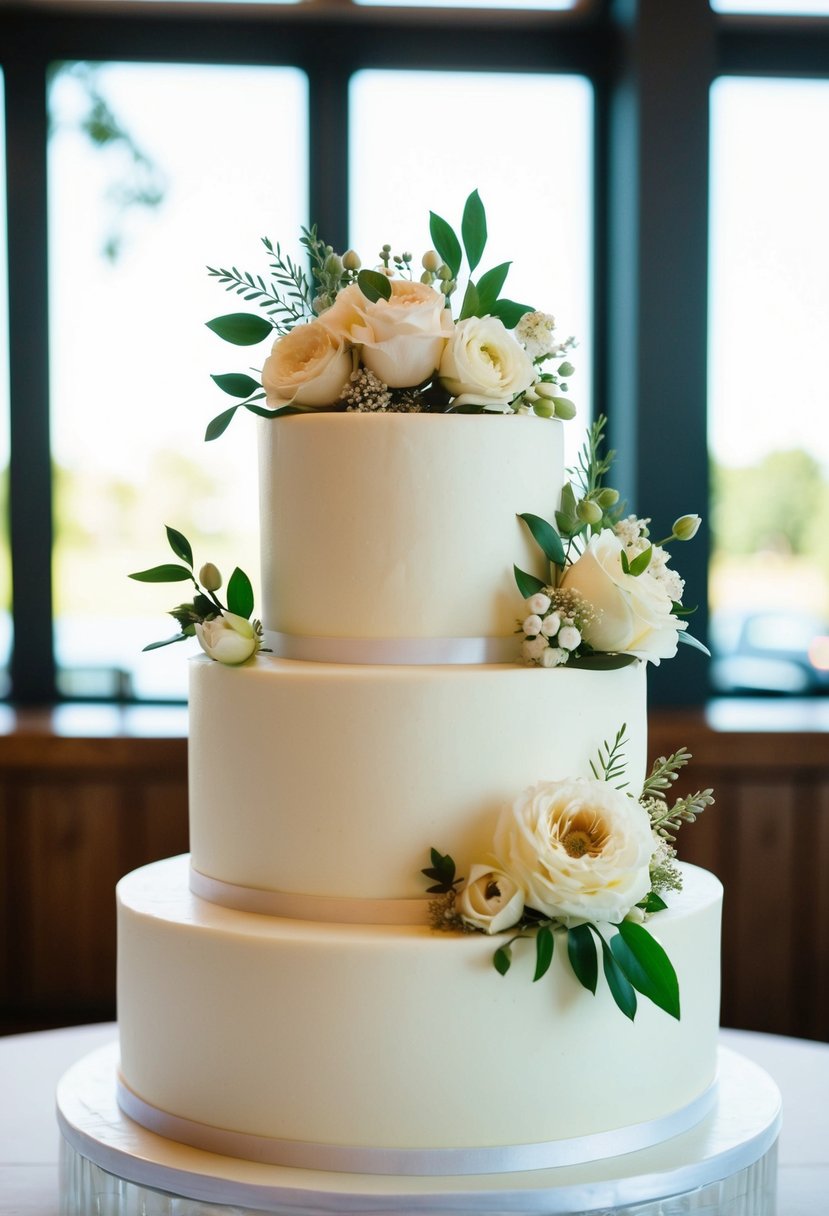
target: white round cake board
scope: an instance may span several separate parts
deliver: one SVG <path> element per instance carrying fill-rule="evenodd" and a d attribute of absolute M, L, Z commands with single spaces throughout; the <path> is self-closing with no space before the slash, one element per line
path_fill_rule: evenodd
<path fill-rule="evenodd" d="M 117 1042 L 79 1060 L 63 1077 L 57 1091 L 58 1122 L 65 1142 L 61 1210 L 65 1216 L 127 1216 L 132 1213 L 219 1211 L 280 1213 L 284 1216 L 322 1216 L 333 1213 L 414 1213 L 425 1212 L 485 1214 L 532 1213 L 542 1216 L 609 1216 L 627 1212 L 649 1216 L 666 1210 L 659 1202 L 672 1196 L 671 1213 L 722 1213 L 731 1216 L 774 1216 L 776 1144 L 781 1122 L 781 1098 L 775 1083 L 758 1065 L 733 1052 L 720 1048 L 718 1104 L 695 1128 L 657 1146 L 593 1163 L 535 1171 L 460 1177 L 398 1177 L 305 1170 L 253 1163 L 205 1152 L 161 1138 L 130 1120 L 120 1111 L 116 1099 Z"/>

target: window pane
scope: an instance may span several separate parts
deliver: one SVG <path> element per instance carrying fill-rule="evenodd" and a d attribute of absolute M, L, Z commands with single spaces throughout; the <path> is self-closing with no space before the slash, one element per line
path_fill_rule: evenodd
<path fill-rule="evenodd" d="M 354 75 L 351 90 L 351 243 L 367 264 L 386 241 L 397 251 L 408 248 L 417 260 L 430 245 L 429 212 L 435 210 L 459 230 L 464 198 L 477 187 L 487 210 L 489 239 L 480 269 L 512 260 L 505 295 L 556 315 L 560 338 L 575 334 L 579 340 L 572 361 L 577 368 L 569 394 L 577 401 L 581 425 L 590 418 L 591 280 L 591 173 L 592 91 L 582 77 L 466 73 L 367 71 Z M 583 425 L 567 426 L 569 464 L 582 440 Z M 450 132 L 453 113 L 474 116 Z"/>
<path fill-rule="evenodd" d="M 354 0 L 356 4 L 368 6 L 467 9 L 501 9 L 512 12 L 519 10 L 536 10 L 553 11 L 570 10 L 583 6 L 584 0 L 516 0 L 512 2 L 508 0 Z"/>
<path fill-rule="evenodd" d="M 829 229 L 826 222 L 829 175 L 824 151 L 829 141 L 829 84 L 823 82 L 722 79 L 712 93 L 711 274 L 709 433 L 714 475 L 714 544 L 710 584 L 715 683 L 721 691 L 829 692 L 829 440 L 827 420 L 825 352 L 829 320 Z"/>
<path fill-rule="evenodd" d="M 711 0 L 711 9 L 725 13 L 738 13 L 771 14 L 783 16 L 829 15 L 829 0 Z"/>
<path fill-rule="evenodd" d="M 7 695 L 9 690 L 8 672 L 11 642 L 11 577 L 8 541 L 9 419 L 9 404 L 8 277 L 7 254 L 6 193 L 4 187 L 0 192 L 0 695 Z M 0 180 L 6 182 L 5 127 L 3 77 L 0 71 Z"/>
<path fill-rule="evenodd" d="M 239 307 L 207 274 L 206 265 L 264 269 L 268 259 L 258 237 L 297 231 L 306 218 L 306 83 L 294 69 L 255 69 L 113 64 L 69 64 L 55 72 L 50 91 L 49 213 L 51 390 L 56 513 L 55 579 L 57 653 L 61 691 L 70 695 L 183 696 L 186 682 L 185 654 L 195 642 L 141 655 L 142 645 L 178 632 L 166 612 L 188 595 L 188 584 L 146 585 L 128 581 L 127 573 L 175 560 L 166 543 L 165 523 L 185 533 L 193 543 L 196 568 L 210 559 L 228 576 L 237 563 L 258 582 L 254 421 L 246 414 L 217 443 L 203 443 L 205 424 L 232 403 L 209 379 L 210 374 L 244 370 L 251 359 L 227 346 L 205 327 L 205 321 Z"/>

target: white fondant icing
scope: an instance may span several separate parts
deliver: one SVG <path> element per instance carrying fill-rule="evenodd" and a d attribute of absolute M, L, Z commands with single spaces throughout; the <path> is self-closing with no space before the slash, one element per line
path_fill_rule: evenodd
<path fill-rule="evenodd" d="M 627 723 L 627 778 L 633 791 L 641 789 L 646 767 L 645 670 L 640 663 L 613 671 L 543 670 L 535 666 L 373 667 L 300 663 L 260 656 L 247 666 L 230 669 L 201 656 L 190 663 L 190 843 L 195 869 L 208 877 L 251 888 L 326 897 L 392 899 L 419 898 L 426 888 L 419 868 L 428 864 L 431 846 L 451 854 L 460 866 L 488 859 L 494 826 L 500 807 L 539 780 L 585 775 L 600 746 Z"/>
<path fill-rule="evenodd" d="M 180 1118 L 247 1135 L 358 1147 L 451 1148 L 501 1146 L 586 1136 L 664 1118 L 697 1099 L 714 1080 L 718 1013 L 720 883 L 705 871 L 685 867 L 685 891 L 649 924 L 675 964 L 680 983 L 682 1018 L 678 1022 L 642 998 L 633 1024 L 618 1011 L 601 978 L 595 998 L 577 984 L 560 943 L 547 976 L 533 984 L 534 948 L 517 944 L 510 974 L 498 976 L 490 961 L 497 942 L 484 935 L 435 932 L 426 927 L 323 924 L 232 911 L 197 899 L 187 890 L 187 857 L 154 864 L 125 877 L 119 885 L 119 1008 L 122 1073 L 127 1084 L 143 1101 Z"/>

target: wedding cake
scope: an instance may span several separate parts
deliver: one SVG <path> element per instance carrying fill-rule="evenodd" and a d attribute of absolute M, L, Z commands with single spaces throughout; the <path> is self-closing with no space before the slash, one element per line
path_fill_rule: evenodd
<path fill-rule="evenodd" d="M 555 340 L 553 318 L 501 298 L 506 266 L 473 277 L 486 241 L 483 209 L 476 194 L 466 202 L 461 240 L 435 215 L 421 282 L 411 280 L 411 256 L 384 249 L 374 272 L 305 233 L 312 283 L 268 243 L 275 283 L 293 274 L 294 296 L 267 295 L 249 275 L 248 294 L 265 313 L 233 313 L 210 324 L 235 343 L 274 342 L 261 376 L 214 377 L 238 401 L 208 428 L 215 439 L 240 406 L 259 415 L 262 620 L 254 618 L 251 581 L 237 569 L 227 584 L 209 562 L 196 573 L 190 544 L 179 531 L 166 530 L 178 562 L 136 575 L 145 582 L 192 579 L 197 594 L 173 611 L 184 637 L 196 635 L 204 653 L 190 661 L 190 853 L 127 875 L 118 886 L 118 1102 L 126 1117 L 167 1139 L 231 1158 L 309 1170 L 426 1177 L 509 1173 L 605 1159 L 658 1144 L 700 1123 L 716 1096 L 721 887 L 712 874 L 676 861 L 674 835 L 712 800 L 707 790 L 669 804 L 669 788 L 688 757 L 683 749 L 648 766 L 645 669 L 687 641 L 680 579 L 668 562 L 667 544 L 692 538 L 699 518 L 685 515 L 656 543 L 645 519 L 622 515 L 602 450 L 604 419 L 590 426 L 575 474 L 565 477 L 563 431 L 573 413 L 567 394 L 569 343 Z M 456 321 L 450 308 L 464 252 L 470 283 Z M 214 270 L 226 288 L 239 290 L 238 271 Z"/>

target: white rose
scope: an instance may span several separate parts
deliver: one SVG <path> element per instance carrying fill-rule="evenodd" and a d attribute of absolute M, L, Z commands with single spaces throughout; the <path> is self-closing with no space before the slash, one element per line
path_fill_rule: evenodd
<path fill-rule="evenodd" d="M 441 360 L 439 374 L 442 387 L 454 397 L 453 406 L 478 405 L 506 412 L 512 399 L 530 386 L 535 375 L 532 361 L 524 349 L 498 318 L 488 317 L 471 317 L 458 322 Z"/>
<path fill-rule="evenodd" d="M 332 306 L 320 315 L 319 321 L 335 337 L 361 347 L 361 362 L 389 387 L 414 387 L 429 380 L 439 365 L 444 348 L 453 328 L 452 319 L 443 296 L 426 284 L 399 279 L 390 279 L 392 297 L 371 302 L 356 283 L 341 291 Z"/>
<path fill-rule="evenodd" d="M 565 625 L 560 630 L 558 636 L 559 645 L 568 651 L 573 651 L 581 644 L 582 638 L 580 632 L 575 626 L 569 625 Z"/>
<path fill-rule="evenodd" d="M 457 908 L 465 923 L 491 934 L 513 927 L 520 919 L 524 908 L 524 899 L 522 891 L 512 878 L 501 872 L 480 864 L 471 866 L 469 879 L 457 899 Z"/>
<path fill-rule="evenodd" d="M 561 619 L 557 612 L 552 612 L 543 619 L 541 632 L 545 636 L 549 638 L 555 637 L 561 626 Z"/>
<path fill-rule="evenodd" d="M 522 645 L 522 653 L 524 658 L 529 661 L 538 661 L 546 650 L 549 649 L 546 639 L 539 634 L 538 636 L 525 640 Z"/>
<path fill-rule="evenodd" d="M 542 630 L 542 620 L 540 616 L 532 614 L 523 621 L 522 627 L 524 634 L 533 637 L 537 636 Z"/>
<path fill-rule="evenodd" d="M 220 616 L 202 623 L 196 623 L 195 629 L 198 640 L 203 650 L 209 657 L 226 665 L 237 665 L 243 663 L 259 649 L 259 637 L 256 629 L 250 621 L 234 613 L 223 612 Z"/>
<path fill-rule="evenodd" d="M 539 592 L 526 599 L 527 612 L 541 616 L 551 607 L 551 598 L 543 592 Z"/>
<path fill-rule="evenodd" d="M 606 782 L 583 778 L 571 778 L 560 781 L 539 783 L 525 791 L 513 804 L 502 809 L 495 831 L 494 846 L 498 865 L 511 875 L 524 892 L 526 905 L 547 916 L 616 923 L 650 891 L 649 862 L 655 846 L 648 814 L 638 802 Z"/>
<path fill-rule="evenodd" d="M 569 657 L 569 653 L 565 650 L 559 647 L 548 646 L 541 655 L 538 661 L 543 668 L 553 668 L 559 665 L 566 663 Z"/>
<path fill-rule="evenodd" d="M 330 407 L 337 401 L 352 372 L 353 364 L 351 353 L 346 350 L 344 342 L 336 338 L 316 320 L 296 326 L 286 334 L 276 340 L 262 370 L 262 381 L 269 407 L 278 408 L 287 404 L 294 404 L 312 407 Z"/>
<path fill-rule="evenodd" d="M 687 624 L 672 613 L 672 602 L 665 585 L 646 570 L 638 576 L 625 573 L 621 565 L 622 542 L 610 528 L 592 536 L 582 556 L 566 570 L 561 583 L 562 587 L 578 591 L 596 611 L 595 618 L 585 623 L 582 632 L 585 641 L 598 651 L 630 653 L 658 665 L 661 659 L 673 657 L 677 649 L 678 634 L 687 628 Z"/>

